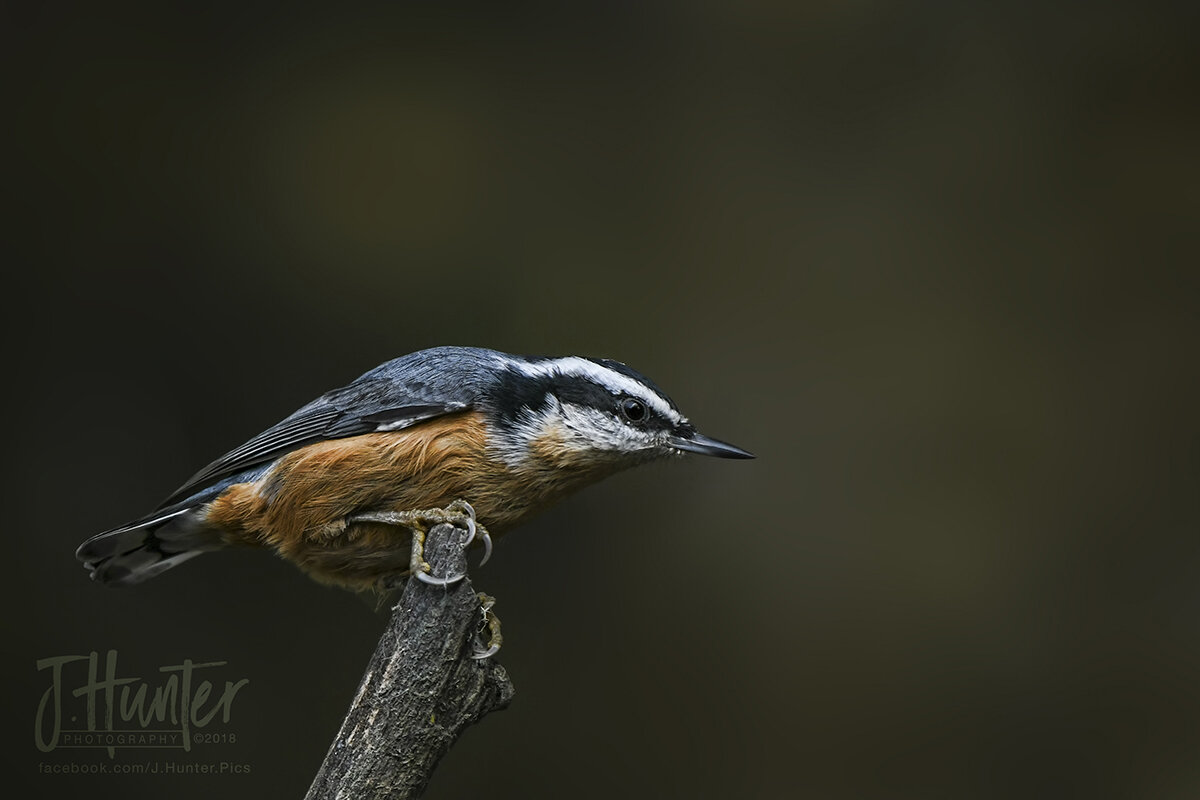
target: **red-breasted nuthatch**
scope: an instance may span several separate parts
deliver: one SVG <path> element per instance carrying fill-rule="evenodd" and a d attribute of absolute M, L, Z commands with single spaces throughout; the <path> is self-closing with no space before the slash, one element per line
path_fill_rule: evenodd
<path fill-rule="evenodd" d="M 648 379 L 618 361 L 577 357 L 527 358 L 479 348 L 438 347 L 383 363 L 343 388 L 329 392 L 198 472 L 151 514 L 86 540 L 76 552 L 97 582 L 118 585 L 137 584 L 201 553 L 234 545 L 267 546 L 320 581 L 359 590 L 380 588 L 383 583 L 422 568 L 410 553 L 409 532 L 420 533 L 428 522 L 467 520 L 473 532 L 476 518 L 498 534 L 571 491 L 641 462 L 689 452 L 728 458 L 753 458 L 747 451 L 699 434 L 668 397 Z"/>

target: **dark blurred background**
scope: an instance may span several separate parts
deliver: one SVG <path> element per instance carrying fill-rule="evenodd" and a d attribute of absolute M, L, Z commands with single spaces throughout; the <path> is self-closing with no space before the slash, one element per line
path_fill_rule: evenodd
<path fill-rule="evenodd" d="M 394 356 L 440 343 L 619 358 L 654 377 L 706 432 L 758 452 L 757 462 L 690 461 L 640 468 L 584 492 L 503 540 L 476 584 L 498 597 L 516 702 L 465 735 L 437 771 L 428 797 L 1200 797 L 1200 560 L 1197 423 L 1200 18 L 1188 5 L 1089 4 L 1055 12 L 1037 4 L 773 3 L 509 8 L 412 6 L 322 12 L 241 5 L 25 7 L 4 9 L 7 376 L 5 782 L 21 796 L 300 797 L 326 752 L 386 619 L 353 595 L 318 586 L 265 552 L 207 555 L 130 592 L 93 586 L 71 555 L 82 538 L 147 511 L 203 464 L 325 391 Z M 37 752 L 29 734 L 46 681 L 37 658 L 119 650 L 121 673 L 154 679 L 158 665 L 227 659 L 227 675 L 251 679 L 232 709 L 236 744 L 204 745 L 188 758 L 250 763 L 248 776 L 67 776 L 38 774 L 38 763 L 106 762 L 101 751 Z"/>

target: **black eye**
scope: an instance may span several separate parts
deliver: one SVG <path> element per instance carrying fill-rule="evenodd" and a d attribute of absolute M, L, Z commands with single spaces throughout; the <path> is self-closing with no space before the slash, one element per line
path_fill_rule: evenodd
<path fill-rule="evenodd" d="M 646 406 L 640 401 L 633 398 L 626 398 L 621 401 L 620 406 L 621 410 L 625 417 L 631 421 L 636 422 L 642 420 L 646 415 Z"/>

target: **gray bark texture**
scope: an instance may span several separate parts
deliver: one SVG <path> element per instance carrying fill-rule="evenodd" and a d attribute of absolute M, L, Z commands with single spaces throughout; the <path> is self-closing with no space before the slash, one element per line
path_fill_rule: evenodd
<path fill-rule="evenodd" d="M 306 796 L 307 800 L 398 798 L 420 798 L 437 763 L 467 726 L 508 705 L 515 691 L 503 667 L 493 659 L 473 660 L 474 643 L 482 621 L 480 601 L 468 578 L 448 587 L 435 587 L 410 578 L 366 670 L 349 711 Z M 460 528 L 442 523 L 428 532 L 424 555 L 436 576 L 464 573 L 467 565 Z"/>

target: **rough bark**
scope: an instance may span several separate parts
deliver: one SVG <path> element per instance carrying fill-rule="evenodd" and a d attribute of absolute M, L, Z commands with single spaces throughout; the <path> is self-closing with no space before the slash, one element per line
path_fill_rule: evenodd
<path fill-rule="evenodd" d="M 506 707 L 515 691 L 504 669 L 493 659 L 473 660 L 474 642 L 482 620 L 480 601 L 468 578 L 450 587 L 435 587 L 416 580 L 409 580 L 371 659 L 349 711 L 306 796 L 308 800 L 343 798 L 415 798 L 421 795 L 439 761 L 466 727 L 482 719 L 487 713 Z M 439 524 L 428 533 L 425 553 L 435 576 L 466 572 L 466 560 L 459 528 Z"/>

